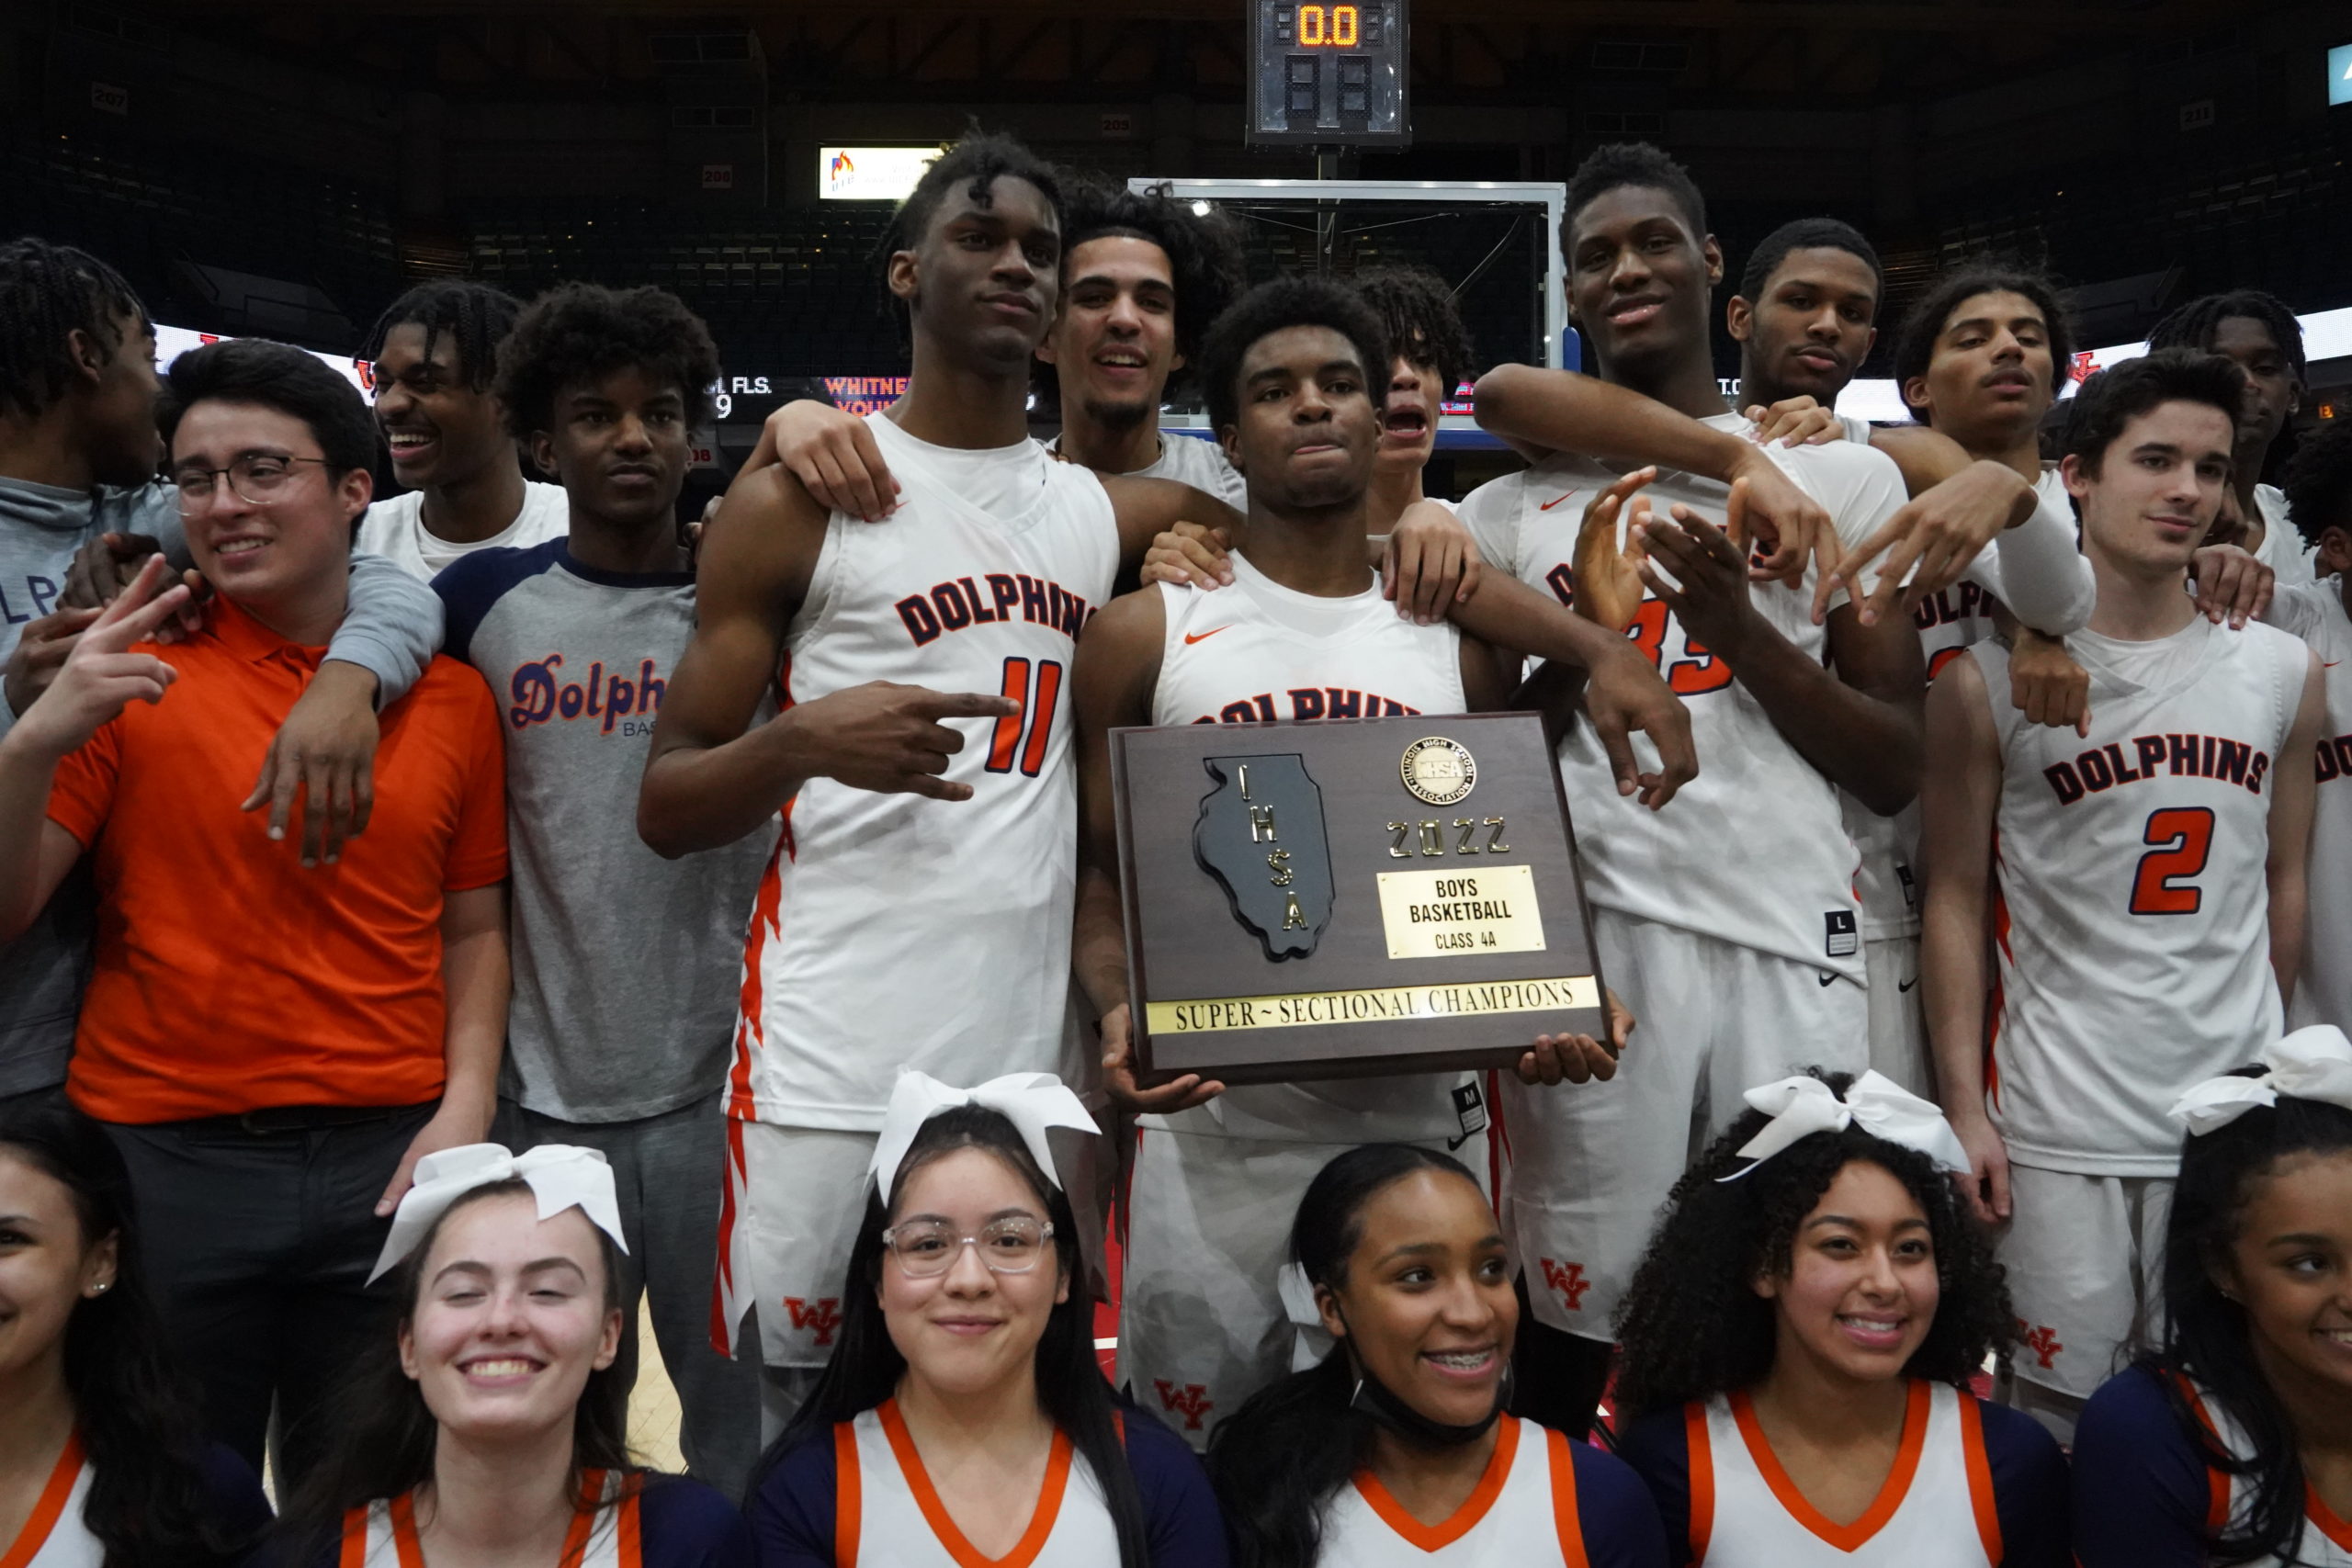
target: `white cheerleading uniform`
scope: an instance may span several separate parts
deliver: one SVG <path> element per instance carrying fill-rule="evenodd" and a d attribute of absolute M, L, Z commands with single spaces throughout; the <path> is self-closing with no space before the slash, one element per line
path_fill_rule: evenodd
<path fill-rule="evenodd" d="M 1652 597 L 1628 631 L 1686 704 L 1701 773 L 1659 813 L 1618 795 L 1611 767 L 1589 724 L 1577 724 L 1558 753 L 1603 975 L 1642 1028 L 1614 1079 L 1564 1094 L 1502 1083 L 1502 1119 L 1511 1160 L 1508 1213 L 1540 1322 L 1603 1341 L 1657 1213 L 1693 1149 L 1743 1111 L 1742 1090 L 1812 1065 L 1859 1073 L 1870 1064 L 1858 852 L 1842 821 L 1837 790 L 1775 727 L 1761 705 Z M 1588 457 L 1564 453 L 1476 490 L 1458 509 L 1487 560 L 1568 603 L 1582 511 L 1619 473 Z M 1829 514 L 1847 549 L 1875 532 L 1905 501 L 1894 461 L 1868 446 L 1841 442 L 1767 451 Z M 1755 585 L 1750 593 L 1759 615 L 1808 658 L 1826 660 L 1826 629 L 1811 621 L 1812 570 L 1797 586 Z M 1642 492 L 1661 518 L 1679 502 L 1720 525 L 1727 486 L 1668 470 Z M 1753 426 L 1727 414 L 1703 423 L 1739 434 Z M 1655 765 L 1647 738 L 1635 736 L 1636 752 Z"/>
<path fill-rule="evenodd" d="M 336 1568 L 424 1568 L 424 1560 L 413 1515 L 413 1494 L 387 1500 L 381 1499 L 346 1513 Z M 572 1519 L 559 1562 L 562 1568 L 643 1568 L 645 1559 L 639 1495 L 633 1488 L 605 1506 L 579 1510 Z M 622 1477 L 593 1469 L 582 1475 L 582 1491 L 607 1499 L 623 1485 Z"/>
<path fill-rule="evenodd" d="M 967 738 L 944 774 L 975 791 L 965 802 L 865 791 L 823 777 L 807 782 L 785 811 L 785 830 L 752 910 L 727 1109 L 734 1123 L 713 1339 L 729 1345 L 743 1306 L 758 1301 L 769 1364 L 810 1367 L 827 1359 L 867 1157 L 900 1066 L 967 1085 L 1006 1073 L 1039 1070 L 1086 1082 L 1067 1018 L 1077 816 L 1067 675 L 1080 630 L 1111 592 L 1120 549 L 1109 496 L 1090 470 L 1052 460 L 1034 441 L 995 452 L 956 452 L 920 442 L 878 413 L 866 422 L 903 487 L 898 512 L 879 525 L 833 513 L 806 600 L 786 630 L 786 706 L 879 680 L 1016 697 L 1023 707 L 1014 718 L 944 721 Z"/>
<path fill-rule="evenodd" d="M 1197 1448 L 1217 1418 L 1293 1363 L 1294 1343 L 1275 1281 L 1298 1201 L 1317 1171 L 1343 1150 L 1370 1142 L 1412 1142 L 1451 1150 L 1474 1170 L 1484 1169 L 1486 1110 L 1476 1075 L 1456 1072 L 1231 1088 L 1209 1103 L 1173 1115 L 1145 1117 L 1131 1191 L 1123 1280 L 1121 1378 Z M 1281 587 L 1236 551 L 1230 558 L 1235 583 L 1213 592 L 1168 582 L 1159 585 L 1166 629 L 1151 716 L 1156 726 L 1464 712 L 1460 636 L 1450 622 L 1422 627 L 1400 617 L 1375 586 L 1348 598 L 1317 597 Z"/>
<path fill-rule="evenodd" d="M 834 1568 L 1103 1568 L 1119 1561 L 1119 1542 L 1102 1484 L 1065 1435 L 1057 1430 L 1045 1478 L 1028 1529 L 1012 1551 L 993 1560 L 974 1548 L 949 1515 L 892 1400 L 834 1427 L 836 1473 Z"/>
<path fill-rule="evenodd" d="M 1436 1525 L 1423 1525 L 1401 1506 L 1369 1471 L 1359 1472 L 1326 1506 L 1318 1562 L 1332 1568 L 1543 1568 L 1548 1564 L 1585 1568 L 1588 1562 L 1574 1467 L 1566 1435 L 1524 1419 L 1504 1416 L 1492 1460 L 1478 1485 L 1453 1516 Z"/>
<path fill-rule="evenodd" d="M 2342 579 L 2330 577 L 2312 583 L 2278 587 L 2267 615 L 2271 623 L 2301 637 L 2322 661 L 2325 694 L 2325 719 L 2313 758 L 2318 781 L 2308 862 L 2305 946 L 2296 990 L 2287 1013 L 2290 1029 L 2324 1022 L 2352 1031 L 2352 622 L 2344 606 Z"/>
<path fill-rule="evenodd" d="M 1996 1568 L 2005 1555 L 1977 1403 L 1951 1386 L 1914 1381 L 1897 1459 L 1874 1503 L 1858 1519 L 1835 1525 L 1812 1506 L 1785 1473 L 1744 1393 L 1714 1397 L 1686 1411 L 1690 1494 L 1690 1562 L 1696 1568 Z"/>
<path fill-rule="evenodd" d="M 2292 1554 L 2298 1568 L 2352 1568 L 2352 1522 L 2336 1517 L 2307 1484 L 2304 1529 Z M 2207 1469 L 2210 1500 L 2206 1521 L 2209 1534 L 2218 1536 L 2233 1523 L 2243 1529 L 2257 1500 L 2257 1477 L 2232 1474 L 2209 1465 Z M 2192 1385 L 2186 1391 L 2196 1415 L 2225 1452 L 2249 1458 L 2255 1448 L 2225 1406 L 2209 1397 L 2204 1389 Z M 2278 1568 L 2280 1559 L 2268 1555 L 2248 1564 L 2246 1568 Z"/>
<path fill-rule="evenodd" d="M 2267 862 L 2271 779 L 2301 698 L 2309 654 L 2296 638 L 2265 625 L 2233 632 L 2199 616 L 2169 637 L 2129 643 L 2083 631 L 2068 646 L 2090 676 L 2091 736 L 2030 723 L 2011 701 L 2007 651 L 1992 642 L 1975 647 L 2004 764 L 1996 821 L 1995 986 L 1985 1103 L 2012 1163 L 2015 1216 L 1997 1242 L 2026 1339 L 2016 1376 L 2082 1399 L 2113 1371 L 2118 1348 L 2149 1326 L 2160 1242 L 2181 1135 L 2165 1112 L 2185 1089 L 2247 1062 L 2282 1030 L 2282 1010 L 2268 955 Z"/>
<path fill-rule="evenodd" d="M 13 1544 L 0 1542 L 0 1562 L 14 1568 L 103 1568 L 107 1555 L 104 1544 L 89 1530 L 85 1521 L 85 1509 L 95 1475 L 77 1433 L 70 1437 L 32 1511 Z"/>

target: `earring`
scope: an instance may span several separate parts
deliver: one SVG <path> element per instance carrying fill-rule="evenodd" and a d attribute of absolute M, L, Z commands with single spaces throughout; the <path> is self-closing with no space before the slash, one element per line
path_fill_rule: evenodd
<path fill-rule="evenodd" d="M 88 1293 L 91 1298 L 95 1298 L 105 1293 L 110 1289 L 112 1281 L 101 1281 L 91 1288 Z"/>

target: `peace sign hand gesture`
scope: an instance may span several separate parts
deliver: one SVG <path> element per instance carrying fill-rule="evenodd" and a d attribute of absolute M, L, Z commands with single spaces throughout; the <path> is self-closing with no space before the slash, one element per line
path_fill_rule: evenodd
<path fill-rule="evenodd" d="M 161 554 L 149 557 L 133 581 L 81 632 L 48 689 L 25 711 L 10 733 L 10 740 L 54 761 L 80 747 L 133 700 L 158 703 L 178 672 L 153 654 L 128 651 L 138 642 L 151 639 L 187 601 L 190 591 L 183 584 L 158 592 L 170 574 Z"/>

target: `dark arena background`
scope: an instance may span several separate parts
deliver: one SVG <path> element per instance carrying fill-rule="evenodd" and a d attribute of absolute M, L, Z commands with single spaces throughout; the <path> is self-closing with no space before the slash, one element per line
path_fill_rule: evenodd
<path fill-rule="evenodd" d="M 877 247 L 906 160 L 975 124 L 1014 131 L 1056 162 L 1129 179 L 1285 183 L 1236 197 L 1256 272 L 1419 261 L 1458 287 L 1481 361 L 1577 355 L 1543 298 L 1557 269 L 1539 190 L 1605 141 L 1651 140 L 1690 165 L 1736 276 L 1748 245 L 1784 219 L 1822 212 L 1861 226 L 1888 261 L 1887 324 L 1939 268 L 1985 252 L 2045 261 L 2068 282 L 2084 346 L 2133 344 L 2165 309 L 2213 288 L 2266 288 L 2308 317 L 2352 304 L 2352 13 L 2337 0 L 2267 5 L 2204 0 L 1427 0 L 1331 7 L 1223 0 L 884 0 L 717 10 L 656 0 L 525 6 L 500 0 L 183 0 L 154 4 L 21 0 L 0 9 L 0 227 L 84 246 L 123 269 L 163 324 L 198 333 L 263 333 L 348 356 L 380 307 L 415 277 L 470 274 L 526 295 L 564 278 L 666 286 L 708 320 L 726 360 L 723 408 L 695 486 L 709 494 L 780 400 L 820 392 L 853 408 L 888 399 L 906 360 L 881 297 Z M 1403 134 L 1252 143 L 1245 138 L 1254 28 L 1279 8 L 1291 49 L 1322 37 L 1404 58 Z M 2352 382 L 2352 314 L 2317 334 L 2302 423 L 2340 416 Z M 1449 428 L 1432 489 L 1458 489 L 1496 462 L 1470 428 Z M 1317 178 L 1385 186 L 1385 196 L 1317 199 Z M 1479 200 L 1481 182 L 1518 186 L 1510 200 Z"/>

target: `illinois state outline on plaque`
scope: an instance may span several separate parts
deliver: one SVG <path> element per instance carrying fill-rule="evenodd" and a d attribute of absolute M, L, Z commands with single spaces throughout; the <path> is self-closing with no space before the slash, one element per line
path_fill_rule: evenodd
<path fill-rule="evenodd" d="M 1258 936 L 1270 961 L 1311 955 L 1333 911 L 1332 880 L 1320 791 L 1298 754 L 1204 758 L 1204 767 L 1217 783 L 1203 798 L 1193 834 L 1195 859 L 1224 886 L 1237 919 Z"/>

